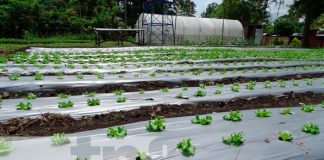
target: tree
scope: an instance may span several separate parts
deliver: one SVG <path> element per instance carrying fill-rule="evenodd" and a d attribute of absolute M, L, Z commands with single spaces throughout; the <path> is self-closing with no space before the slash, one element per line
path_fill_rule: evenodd
<path fill-rule="evenodd" d="M 311 29 L 311 25 L 323 12 L 324 14 L 324 1 L 322 0 L 294 0 L 294 5 L 293 3 L 292 7 L 305 17 L 304 25 L 304 29 L 303 46 L 305 47 L 309 47 L 310 45 L 308 40 L 310 35 L 309 36 L 309 32 Z"/>
<path fill-rule="evenodd" d="M 209 4 L 208 5 L 206 9 L 201 15 L 201 17 L 210 18 L 211 18 L 217 17 L 217 10 L 219 10 L 219 4 L 218 4 L 214 2 Z"/>
<path fill-rule="evenodd" d="M 195 10 L 196 5 L 193 1 L 189 0 L 177 0 L 176 3 L 178 15 L 183 16 L 194 16 L 196 12 L 196 8 Z"/>
<path fill-rule="evenodd" d="M 282 36 L 288 36 L 292 35 L 296 30 L 297 32 L 298 26 L 298 20 L 297 22 L 293 20 L 293 19 L 288 16 L 290 15 L 285 15 L 280 17 L 274 21 L 274 30 L 278 32 L 276 33 Z"/>

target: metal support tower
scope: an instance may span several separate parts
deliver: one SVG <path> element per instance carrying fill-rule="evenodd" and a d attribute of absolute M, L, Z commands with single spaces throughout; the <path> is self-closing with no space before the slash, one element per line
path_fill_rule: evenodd
<path fill-rule="evenodd" d="M 173 17 L 176 16 L 176 9 L 175 0 L 148 0 L 144 3 L 143 14 L 144 12 L 142 19 L 142 28 L 147 30 L 144 33 L 144 38 L 147 39 L 148 44 L 152 46 L 153 42 L 158 42 L 163 45 L 175 45 L 175 36 L 176 22 L 175 22 Z"/>

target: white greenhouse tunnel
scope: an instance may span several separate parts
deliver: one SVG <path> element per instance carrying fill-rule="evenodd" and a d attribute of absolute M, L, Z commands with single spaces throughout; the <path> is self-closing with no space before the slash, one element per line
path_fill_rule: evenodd
<path fill-rule="evenodd" d="M 175 32 L 175 36 L 176 44 L 181 44 L 187 41 L 191 41 L 196 42 L 210 40 L 221 40 L 223 23 L 224 22 L 223 40 L 229 41 L 231 40 L 242 39 L 244 36 L 244 30 L 242 24 L 237 20 L 226 19 L 204 18 L 195 17 L 177 16 L 173 16 L 174 25 L 176 26 Z M 145 20 L 149 22 L 151 17 L 146 14 L 141 14 L 137 22 L 136 26 L 142 29 L 147 30 L 147 26 L 142 24 L 142 19 L 145 15 Z M 162 15 L 153 14 L 153 19 L 159 19 L 159 21 L 162 21 Z M 157 45 L 161 44 L 161 41 L 157 40 L 153 40 L 152 44 L 157 44 Z M 144 36 L 144 43 L 147 44 L 149 40 L 148 36 Z M 152 31 L 161 35 L 162 29 L 156 30 Z M 168 33 L 172 36 L 172 30 Z M 136 36 L 142 36 L 141 34 Z"/>

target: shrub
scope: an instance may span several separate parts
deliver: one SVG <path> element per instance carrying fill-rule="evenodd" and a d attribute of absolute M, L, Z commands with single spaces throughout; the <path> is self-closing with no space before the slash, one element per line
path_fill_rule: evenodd
<path fill-rule="evenodd" d="M 61 108 L 69 108 L 73 107 L 74 103 L 73 102 L 69 100 L 70 101 L 63 101 L 58 103 L 58 107 Z"/>
<path fill-rule="evenodd" d="M 207 125 L 211 124 L 212 120 L 212 116 L 210 115 L 208 115 L 204 118 L 200 118 L 199 115 L 196 115 L 194 119 L 191 120 L 192 123 L 195 124 Z"/>
<path fill-rule="evenodd" d="M 25 103 L 21 102 L 16 106 L 17 108 L 15 109 L 20 110 L 31 110 L 32 104 L 29 102 Z"/>
<path fill-rule="evenodd" d="M 107 136 L 113 138 L 122 138 L 126 136 L 127 135 L 127 131 L 125 127 L 123 126 L 118 126 L 116 127 L 112 127 L 107 129 Z"/>
<path fill-rule="evenodd" d="M 277 134 L 279 134 L 279 140 L 286 141 L 292 141 L 293 139 L 293 137 L 292 132 L 291 132 L 287 130 L 285 131 L 281 131 Z"/>
<path fill-rule="evenodd" d="M 87 104 L 90 106 L 96 106 L 100 105 L 100 100 L 95 98 L 92 98 L 87 100 Z"/>
<path fill-rule="evenodd" d="M 10 143 L 11 142 L 3 141 L 5 140 L 0 140 L 0 154 L 4 154 L 8 153 L 12 151 L 12 147 Z"/>
<path fill-rule="evenodd" d="M 243 116 L 241 112 L 239 111 L 230 111 L 228 114 L 223 117 L 223 119 L 228 121 L 232 121 L 236 122 L 237 121 L 241 121 Z"/>
<path fill-rule="evenodd" d="M 243 132 L 235 132 L 230 135 L 225 137 L 223 137 L 223 143 L 230 145 L 237 146 L 239 146 L 243 144 L 245 140 L 244 141 L 244 137 Z"/>
<path fill-rule="evenodd" d="M 146 127 L 148 131 L 153 132 L 160 132 L 164 130 L 165 130 L 165 124 L 164 120 L 160 117 L 157 117 L 153 120 L 151 120 L 149 121 L 147 126 Z"/>
<path fill-rule="evenodd" d="M 313 123 L 306 123 L 308 124 L 304 124 L 302 127 L 302 131 L 306 133 L 309 133 L 315 135 L 320 133 L 320 129 L 318 125 Z"/>
<path fill-rule="evenodd" d="M 293 38 L 293 39 L 290 44 L 292 45 L 290 46 L 296 47 L 300 47 L 302 43 L 301 42 L 298 38 L 294 37 L 296 38 Z"/>
<path fill-rule="evenodd" d="M 182 151 L 180 152 L 185 156 L 190 157 L 188 156 L 193 156 L 195 153 L 195 146 L 191 143 L 191 139 L 189 138 L 185 138 L 187 139 L 184 139 L 180 142 L 177 144 L 177 148 Z"/>
<path fill-rule="evenodd" d="M 63 133 L 57 133 L 53 134 L 53 135 L 51 139 L 52 139 L 52 144 L 55 145 L 62 145 L 70 143 L 69 137 L 67 136 Z"/>
<path fill-rule="evenodd" d="M 265 117 L 270 117 L 272 112 L 268 109 L 257 109 L 256 112 L 256 116 L 258 117 L 262 117 L 260 118 Z"/>

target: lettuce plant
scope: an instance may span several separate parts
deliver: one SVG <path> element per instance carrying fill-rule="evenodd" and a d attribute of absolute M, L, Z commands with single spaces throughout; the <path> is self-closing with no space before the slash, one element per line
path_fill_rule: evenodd
<path fill-rule="evenodd" d="M 240 91 L 240 87 L 238 86 L 232 85 L 231 87 L 231 91 L 235 92 L 239 92 Z"/>
<path fill-rule="evenodd" d="M 64 99 L 70 97 L 70 95 L 62 93 L 59 93 L 58 96 L 59 98 Z"/>
<path fill-rule="evenodd" d="M 30 102 L 24 103 L 25 102 L 21 102 L 16 106 L 17 108 L 15 109 L 20 110 L 31 110 L 32 104 Z"/>
<path fill-rule="evenodd" d="M 44 78 L 43 74 L 39 73 L 36 73 L 34 77 L 35 80 L 43 80 Z"/>
<path fill-rule="evenodd" d="M 246 89 L 253 90 L 254 90 L 255 86 L 256 86 L 256 82 L 254 81 L 249 81 L 246 85 Z"/>
<path fill-rule="evenodd" d="M 310 133 L 311 134 L 316 135 L 320 133 L 320 129 L 318 125 L 313 123 L 307 123 L 302 126 L 302 131 L 306 133 Z"/>
<path fill-rule="evenodd" d="M 287 108 L 286 109 L 282 109 L 281 108 L 280 113 L 284 115 L 289 115 L 293 114 L 291 110 L 292 109 Z"/>
<path fill-rule="evenodd" d="M 58 103 L 58 107 L 61 108 L 69 108 L 73 107 L 74 103 L 73 102 L 69 100 L 70 101 L 62 101 Z"/>
<path fill-rule="evenodd" d="M 162 87 L 161 92 L 169 92 L 169 89 L 167 88 L 163 88 Z"/>
<path fill-rule="evenodd" d="M 215 94 L 221 94 L 223 92 L 221 90 L 217 90 L 216 89 Z"/>
<path fill-rule="evenodd" d="M 188 89 L 188 87 L 187 86 L 183 86 L 182 89 L 183 91 L 187 91 Z"/>
<path fill-rule="evenodd" d="M 197 90 L 199 91 L 195 92 L 195 96 L 198 97 L 204 97 L 206 94 L 206 92 L 202 90 Z"/>
<path fill-rule="evenodd" d="M 127 98 L 125 97 L 118 97 L 116 101 L 118 103 L 122 103 L 126 102 Z"/>
<path fill-rule="evenodd" d="M 293 80 L 293 86 L 299 86 L 298 82 L 295 80 Z"/>
<path fill-rule="evenodd" d="M 241 112 L 239 111 L 230 111 L 228 114 L 223 116 L 223 119 L 229 121 L 235 121 L 233 122 L 241 121 L 243 116 Z"/>
<path fill-rule="evenodd" d="M 12 73 L 14 74 L 11 74 L 7 77 L 12 81 L 18 80 L 18 79 L 20 76 L 20 74 L 16 73 Z"/>
<path fill-rule="evenodd" d="M 201 84 L 200 83 L 198 87 L 204 89 L 206 88 L 206 84 L 202 83 Z"/>
<path fill-rule="evenodd" d="M 139 152 L 138 151 L 136 160 L 148 160 L 149 159 L 146 153 L 147 152 Z"/>
<path fill-rule="evenodd" d="M 125 91 L 121 89 L 117 89 L 112 92 L 116 95 L 122 95 L 124 92 Z"/>
<path fill-rule="evenodd" d="M 180 150 L 183 155 L 187 157 L 192 156 L 196 153 L 195 152 L 196 147 L 191 143 L 191 139 L 189 138 L 185 138 L 187 139 L 184 139 L 180 142 L 177 144 L 177 148 Z"/>
<path fill-rule="evenodd" d="M 286 82 L 281 80 L 279 80 L 278 83 L 280 88 L 286 88 Z"/>
<path fill-rule="evenodd" d="M 100 73 L 97 73 L 95 74 L 98 79 L 103 79 L 104 78 L 104 74 Z"/>
<path fill-rule="evenodd" d="M 324 108 L 324 101 L 322 101 L 321 104 L 322 108 Z"/>
<path fill-rule="evenodd" d="M 144 92 L 144 89 L 140 89 L 139 92 L 139 94 L 144 94 L 145 90 Z"/>
<path fill-rule="evenodd" d="M 77 79 L 83 79 L 83 74 L 81 73 L 79 73 L 76 75 Z"/>
<path fill-rule="evenodd" d="M 260 118 L 266 117 L 270 117 L 272 112 L 268 109 L 257 109 L 256 112 L 255 111 L 257 117 L 262 117 Z"/>
<path fill-rule="evenodd" d="M 315 106 L 311 104 L 308 105 L 304 104 L 303 104 L 301 108 L 302 111 L 307 112 L 314 112 L 315 110 Z"/>
<path fill-rule="evenodd" d="M 107 129 L 107 136 L 113 138 L 122 138 L 126 136 L 127 135 L 127 131 L 125 127 L 123 126 L 118 126 L 116 127 L 112 127 Z"/>
<path fill-rule="evenodd" d="M 97 92 L 88 92 L 88 91 L 83 94 L 87 97 L 95 97 L 96 93 Z"/>
<path fill-rule="evenodd" d="M 100 105 L 100 100 L 95 98 L 91 98 L 87 100 L 87 104 L 90 106 L 96 106 Z"/>
<path fill-rule="evenodd" d="M 51 136 L 52 142 L 52 144 L 55 145 L 59 146 L 62 145 L 70 143 L 69 137 L 63 133 L 54 133 L 52 137 Z"/>
<path fill-rule="evenodd" d="M 27 100 L 33 100 L 37 98 L 38 97 L 34 94 L 35 93 L 29 92 L 26 97 Z"/>
<path fill-rule="evenodd" d="M 210 115 L 208 115 L 204 118 L 200 118 L 199 115 L 196 115 L 194 119 L 191 120 L 192 123 L 195 124 L 207 125 L 211 124 L 212 120 L 212 116 Z"/>
<path fill-rule="evenodd" d="M 165 120 L 164 122 L 163 118 L 159 117 L 157 117 L 153 120 L 151 120 L 149 121 L 147 126 L 146 127 L 148 131 L 153 132 L 160 132 L 164 130 L 165 130 Z"/>
<path fill-rule="evenodd" d="M 279 134 L 279 140 L 286 141 L 292 141 L 293 140 L 293 136 L 291 131 L 285 130 L 286 131 L 281 131 L 277 134 Z"/>
<path fill-rule="evenodd" d="M 265 81 L 264 84 L 264 88 L 265 88 L 269 89 L 273 87 L 272 86 L 271 81 Z"/>
<path fill-rule="evenodd" d="M 0 154 L 6 154 L 12 151 L 12 147 L 10 142 L 2 140 L 0 140 Z"/>
<path fill-rule="evenodd" d="M 237 146 L 239 146 L 243 144 L 245 140 L 244 137 L 243 132 L 233 132 L 231 135 L 223 137 L 223 143 L 230 145 Z"/>

